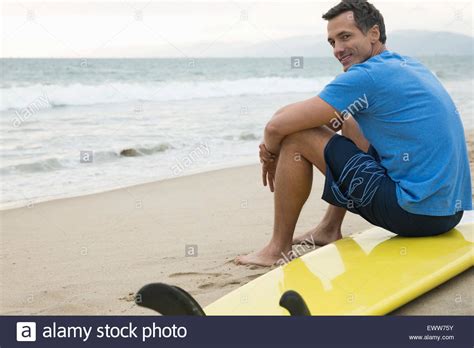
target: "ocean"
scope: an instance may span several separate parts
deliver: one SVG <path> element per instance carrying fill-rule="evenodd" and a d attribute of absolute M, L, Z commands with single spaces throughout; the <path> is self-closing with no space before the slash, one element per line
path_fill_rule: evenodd
<path fill-rule="evenodd" d="M 1 59 L 2 69 L 0 111 L 1 138 L 0 159 L 1 190 L 0 209 L 23 206 L 50 199 L 82 195 L 215 169 L 254 163 L 258 163 L 258 145 L 261 140 L 264 126 L 276 110 L 287 104 L 314 96 L 341 71 L 340 64 L 333 58 L 305 58 L 302 68 L 291 68 L 290 58 L 207 58 L 198 59 Z M 474 128 L 473 105 L 473 57 L 430 56 L 418 58 L 437 75 L 456 103 L 466 129 Z"/>

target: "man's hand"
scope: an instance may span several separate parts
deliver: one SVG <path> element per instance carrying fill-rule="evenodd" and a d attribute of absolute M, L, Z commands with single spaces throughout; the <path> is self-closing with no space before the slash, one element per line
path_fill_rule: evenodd
<path fill-rule="evenodd" d="M 259 153 L 260 161 L 263 165 L 264 162 L 271 162 L 275 160 L 276 156 L 267 150 L 267 149 L 264 143 L 261 143 L 259 146 Z"/>
<path fill-rule="evenodd" d="M 271 192 L 274 192 L 274 184 L 277 164 L 278 162 L 278 157 L 268 151 L 264 143 L 259 145 L 259 150 L 260 161 L 262 164 L 262 175 L 263 185 L 265 186 L 269 185 Z"/>
<path fill-rule="evenodd" d="M 267 186 L 268 183 L 271 192 L 274 192 L 275 181 L 276 171 L 278 161 L 278 158 L 271 162 L 263 162 L 262 168 L 262 172 L 263 186 Z"/>

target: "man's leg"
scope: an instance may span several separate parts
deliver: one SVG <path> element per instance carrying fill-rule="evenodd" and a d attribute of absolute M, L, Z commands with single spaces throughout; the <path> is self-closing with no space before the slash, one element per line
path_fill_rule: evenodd
<path fill-rule="evenodd" d="M 274 198 L 275 209 L 273 235 L 269 244 L 259 251 L 243 256 L 237 257 L 235 261 L 239 264 L 253 264 L 269 266 L 288 256 L 292 248 L 292 239 L 294 231 L 300 212 L 310 193 L 312 184 L 313 172 L 312 166 L 314 165 L 324 174 L 326 170 L 326 166 L 324 158 L 324 149 L 330 138 L 334 135 L 333 131 L 324 126 L 306 130 L 289 135 L 283 140 L 276 171 Z"/>
<path fill-rule="evenodd" d="M 304 234 L 293 239 L 293 244 L 306 243 L 313 243 L 317 245 L 325 245 L 342 238 L 341 228 L 346 212 L 345 208 L 335 206 L 330 204 L 327 209 L 325 215 L 318 225 Z M 367 152 L 370 144 L 363 135 L 358 126 L 356 121 L 351 117 L 349 117 L 342 126 L 342 135 L 350 139 L 361 149 L 365 152 Z"/>

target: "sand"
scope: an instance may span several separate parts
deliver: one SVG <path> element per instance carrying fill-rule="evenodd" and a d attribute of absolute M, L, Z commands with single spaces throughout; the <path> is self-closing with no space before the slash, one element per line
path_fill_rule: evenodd
<path fill-rule="evenodd" d="M 2 275 L 0 313 L 6 315 L 27 314 L 36 315 L 153 315 L 151 311 L 136 306 L 133 301 L 134 293 L 143 285 L 152 282 L 172 283 L 186 289 L 204 306 L 234 289 L 267 272 L 268 268 L 237 266 L 231 261 L 238 255 L 249 252 L 266 244 L 272 232 L 273 202 L 272 193 L 261 184 L 260 165 L 250 165 L 203 173 L 120 189 L 108 192 L 40 203 L 26 207 L 1 211 L 1 253 Z M 394 312 L 400 315 L 447 315 L 474 314 L 473 292 L 474 274 L 471 269 Z M 323 215 L 327 204 L 320 199 L 324 180 L 323 176 L 315 171 L 312 193 L 304 208 L 295 233 L 302 233 L 317 224 Z M 347 213 L 343 226 L 344 236 L 370 228 L 370 224 L 357 215 Z M 469 132 L 468 139 L 472 173 L 473 162 L 474 132 Z"/>

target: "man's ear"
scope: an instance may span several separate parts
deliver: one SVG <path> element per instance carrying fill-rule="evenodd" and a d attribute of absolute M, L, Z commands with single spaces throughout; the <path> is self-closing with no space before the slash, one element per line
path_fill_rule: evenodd
<path fill-rule="evenodd" d="M 378 41 L 379 41 L 380 36 L 380 32 L 379 27 L 376 23 L 370 30 L 369 28 L 369 32 L 371 43 L 374 44 Z"/>

